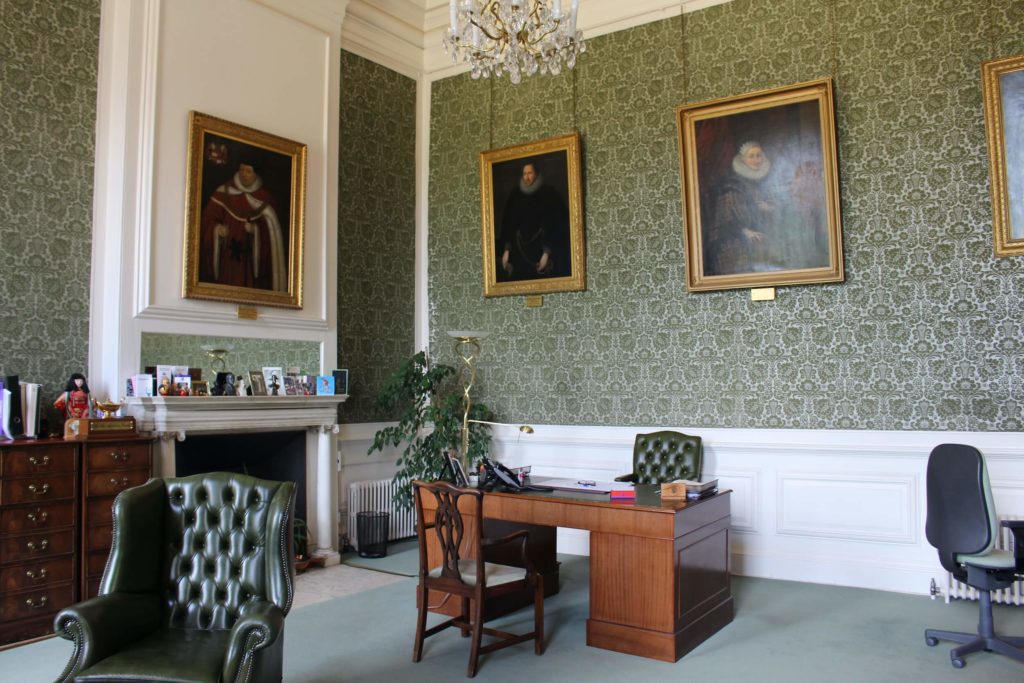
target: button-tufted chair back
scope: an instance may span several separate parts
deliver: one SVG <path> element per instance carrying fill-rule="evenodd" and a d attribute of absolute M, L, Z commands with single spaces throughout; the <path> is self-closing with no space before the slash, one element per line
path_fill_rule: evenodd
<path fill-rule="evenodd" d="M 164 515 L 165 527 L 164 549 L 167 575 L 166 595 L 170 626 L 179 628 L 224 629 L 232 627 L 243 605 L 253 599 L 264 599 L 275 604 L 287 613 L 292 602 L 293 570 L 286 546 L 292 532 L 281 528 L 292 523 L 291 500 L 294 483 L 262 480 L 247 476 L 213 473 L 164 480 L 169 504 Z"/>
<path fill-rule="evenodd" d="M 643 484 L 658 484 L 680 479 L 699 480 L 702 472 L 702 446 L 701 437 L 665 430 L 636 436 L 633 455 L 635 482 Z"/>
<path fill-rule="evenodd" d="M 223 683 L 281 682 L 283 665 L 284 621 L 292 603 L 294 579 L 293 556 L 294 483 L 270 481 L 232 473 L 209 473 L 180 478 L 156 479 L 122 492 L 113 503 L 113 544 L 97 597 L 61 610 L 55 619 L 55 632 L 76 645 L 60 683 L 95 683 L 111 681 L 219 681 Z"/>

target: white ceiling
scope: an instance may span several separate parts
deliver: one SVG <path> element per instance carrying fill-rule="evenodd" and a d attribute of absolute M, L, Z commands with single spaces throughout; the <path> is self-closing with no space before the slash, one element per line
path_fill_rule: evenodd
<path fill-rule="evenodd" d="M 444 53 L 441 42 L 449 17 L 447 0 L 255 0 L 332 33 L 337 33 L 340 24 L 341 45 L 345 49 L 413 78 L 423 77 L 432 80 L 464 71 L 464 67 L 453 65 L 449 56 Z M 689 12 L 731 0 L 580 0 L 578 25 L 587 38 L 678 15 L 682 9 Z"/>

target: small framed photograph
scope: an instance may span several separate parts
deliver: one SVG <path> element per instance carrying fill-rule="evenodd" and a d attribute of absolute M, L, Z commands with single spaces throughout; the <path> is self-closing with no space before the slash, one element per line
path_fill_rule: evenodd
<path fill-rule="evenodd" d="M 249 381 L 252 396 L 267 396 L 267 386 L 262 371 L 253 370 L 249 372 Z"/>
<path fill-rule="evenodd" d="M 331 395 L 335 394 L 334 376 L 316 376 L 316 395 Z"/>
<path fill-rule="evenodd" d="M 286 375 L 284 378 L 284 394 L 290 396 L 301 395 L 300 382 L 298 377 L 294 375 Z"/>
<path fill-rule="evenodd" d="M 457 486 L 464 487 L 468 486 L 468 478 L 460 460 L 447 451 L 445 451 L 445 457 L 447 461 L 452 483 Z"/>
<path fill-rule="evenodd" d="M 209 396 L 208 380 L 194 380 L 192 383 L 192 396 Z"/>
<path fill-rule="evenodd" d="M 283 381 L 284 375 L 282 367 L 278 366 L 263 366 L 262 371 L 266 388 L 266 395 L 274 396 L 285 395 Z"/>
<path fill-rule="evenodd" d="M 331 372 L 334 380 L 334 393 L 340 395 L 347 395 L 349 388 L 349 373 L 348 369 L 336 369 Z"/>
<path fill-rule="evenodd" d="M 187 396 L 191 395 L 192 387 L 192 379 L 190 375 L 185 374 L 174 375 L 173 384 L 172 395 L 179 396 Z"/>

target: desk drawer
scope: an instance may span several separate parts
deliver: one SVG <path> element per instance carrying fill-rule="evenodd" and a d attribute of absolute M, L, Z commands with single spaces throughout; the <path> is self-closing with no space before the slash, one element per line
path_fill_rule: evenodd
<path fill-rule="evenodd" d="M 84 460 L 86 471 L 91 472 L 101 470 L 150 469 L 150 453 L 151 449 L 149 443 L 122 443 L 117 442 L 108 444 L 84 444 Z"/>
<path fill-rule="evenodd" d="M 15 476 L 71 472 L 75 472 L 75 453 L 74 446 L 57 445 L 47 447 L 25 448 L 13 447 L 0 450 L 0 474 L 6 477 Z"/>
<path fill-rule="evenodd" d="M 70 526 L 74 523 L 75 513 L 75 507 L 73 501 L 66 501 L 54 503 L 16 507 L 8 507 L 0 509 L 0 534 L 11 534 L 46 531 L 56 528 Z"/>
<path fill-rule="evenodd" d="M 74 538 L 73 529 L 27 534 L 13 537 L 9 536 L 0 539 L 0 564 L 7 564 L 29 560 L 35 560 L 70 553 L 74 550 Z"/>
<path fill-rule="evenodd" d="M 13 594 L 9 594 L 0 598 L 0 622 L 16 619 L 27 619 L 40 616 L 46 613 L 52 613 L 73 603 L 74 593 L 72 584 L 67 584 Z"/>
<path fill-rule="evenodd" d="M 84 550 L 87 552 L 97 550 L 109 550 L 112 544 L 112 522 L 102 525 L 90 526 L 86 529 L 85 536 L 85 546 Z"/>
<path fill-rule="evenodd" d="M 0 649 L 4 649 L 7 644 L 53 635 L 53 618 L 58 610 L 54 609 L 50 613 L 39 617 L 35 617 L 30 620 L 24 619 L 9 623 L 0 623 Z"/>
<path fill-rule="evenodd" d="M 73 560 L 69 557 L 58 557 L 0 569 L 0 593 L 5 593 L 17 591 L 41 588 L 51 584 L 66 582 L 73 580 Z"/>
<path fill-rule="evenodd" d="M 128 488 L 144 484 L 150 477 L 150 472 L 148 468 L 142 470 L 112 471 L 91 473 L 86 480 L 85 497 L 104 496 L 113 496 Z"/>
<path fill-rule="evenodd" d="M 73 473 L 55 475 L 41 475 L 37 477 L 29 477 L 13 479 L 4 479 L 0 485 L 0 503 L 7 505 L 21 503 L 38 503 L 75 497 L 75 477 Z"/>

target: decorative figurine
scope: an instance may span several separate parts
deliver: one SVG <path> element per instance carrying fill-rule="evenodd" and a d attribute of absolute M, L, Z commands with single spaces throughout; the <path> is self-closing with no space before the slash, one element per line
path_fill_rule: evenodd
<path fill-rule="evenodd" d="M 247 396 L 247 390 L 245 381 L 243 378 L 239 377 L 237 381 L 236 388 L 236 392 L 237 396 Z"/>
<path fill-rule="evenodd" d="M 58 396 L 53 405 L 64 414 L 65 419 L 90 417 L 90 391 L 84 375 L 80 373 L 73 373 L 68 380 L 63 393 Z"/>

